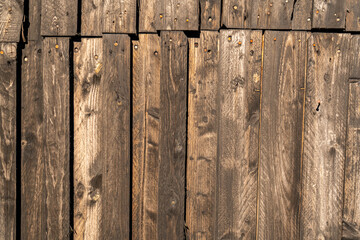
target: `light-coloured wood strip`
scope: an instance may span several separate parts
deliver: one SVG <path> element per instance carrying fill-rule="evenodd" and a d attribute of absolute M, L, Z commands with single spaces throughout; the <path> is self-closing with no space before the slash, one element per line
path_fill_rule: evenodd
<path fill-rule="evenodd" d="M 81 35 L 84 36 L 101 36 L 103 27 L 103 13 L 104 1 L 102 0 L 93 0 L 89 1 L 85 0 L 86 1 L 82 1 L 81 23 Z"/>

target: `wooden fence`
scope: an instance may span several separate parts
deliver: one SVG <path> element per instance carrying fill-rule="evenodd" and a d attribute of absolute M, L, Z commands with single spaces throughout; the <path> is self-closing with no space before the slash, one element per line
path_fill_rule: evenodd
<path fill-rule="evenodd" d="M 352 0 L 115 0 L 0 0 L 0 239 L 223 239 L 297 239 L 360 239 L 360 0 Z"/>

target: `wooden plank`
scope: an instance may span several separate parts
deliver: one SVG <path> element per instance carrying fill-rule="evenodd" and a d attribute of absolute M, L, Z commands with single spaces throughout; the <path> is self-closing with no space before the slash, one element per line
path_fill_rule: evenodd
<path fill-rule="evenodd" d="M 130 50 L 131 44 L 129 36 L 124 34 L 105 34 L 103 37 L 103 53 L 104 65 L 103 69 L 104 75 L 100 84 L 100 101 L 102 105 L 100 126 L 101 134 L 100 139 L 102 146 L 99 157 L 103 163 L 102 192 L 102 218 L 101 235 L 108 239 L 129 239 L 130 232 L 130 196 L 131 192 L 130 185 L 130 130 Z"/>
<path fill-rule="evenodd" d="M 82 1 L 81 23 L 81 35 L 84 36 L 101 36 L 102 32 L 103 8 L 104 1 L 102 0 L 94 0 L 90 1 Z"/>
<path fill-rule="evenodd" d="M 343 239 L 360 239 L 360 178 L 359 174 L 360 170 L 360 98 L 360 84 L 359 80 L 350 83 L 349 98 L 348 116 L 347 135 L 346 154 L 345 173 L 344 203 L 343 224 Z"/>
<path fill-rule="evenodd" d="M 139 41 L 134 41 L 133 60 L 133 160 L 133 206 L 132 218 L 133 222 L 132 231 L 132 239 L 158 239 L 157 235 L 158 199 L 159 152 L 159 142 L 160 124 L 159 120 L 160 98 L 160 81 L 161 59 L 161 38 L 156 34 L 139 34 Z"/>
<path fill-rule="evenodd" d="M 346 14 L 345 18 L 346 24 L 345 22 L 346 30 L 347 31 L 360 31 L 360 12 L 359 1 L 357 0 L 346 0 Z"/>
<path fill-rule="evenodd" d="M 358 35 L 352 35 L 350 50 L 350 54 L 349 52 L 350 58 L 349 64 L 350 66 L 350 71 L 349 78 L 354 79 L 360 79 L 360 36 Z"/>
<path fill-rule="evenodd" d="M 346 128 L 348 97 L 348 51 L 351 36 L 346 34 L 313 34 L 308 43 L 308 57 L 306 91 L 304 141 L 302 176 L 302 190 L 300 226 L 300 233 L 301 239 L 340 239 L 342 226 L 343 194 Z"/>
<path fill-rule="evenodd" d="M 165 31 L 161 33 L 161 64 L 160 97 L 160 137 L 159 152 L 160 154 L 158 188 L 158 235 L 159 239 L 184 239 L 184 225 L 185 172 L 186 150 L 187 94 L 187 38 L 183 32 L 169 32 Z"/>
<path fill-rule="evenodd" d="M 262 86 L 260 145 L 259 188 L 258 233 L 258 239 L 299 239 L 299 212 L 301 162 L 302 130 L 303 112 L 305 69 L 307 46 L 306 42 L 307 38 L 306 32 L 265 31 L 264 64 Z"/>
<path fill-rule="evenodd" d="M 74 228 L 76 232 L 75 239 L 86 239 L 93 238 L 98 239 L 100 232 L 102 176 L 102 159 L 98 158 L 101 148 L 100 135 L 101 135 L 99 123 L 100 119 L 99 113 L 102 108 L 100 104 L 100 83 L 102 80 L 103 70 L 102 72 L 103 62 L 102 39 L 98 38 L 84 38 L 79 42 L 74 42 L 74 69 L 75 73 L 74 90 L 74 185 L 75 189 L 74 204 Z"/>
<path fill-rule="evenodd" d="M 319 29 L 345 29 L 346 0 L 336 0 L 330 1 L 318 0 L 314 0 L 313 7 L 313 13 L 312 28 Z"/>
<path fill-rule="evenodd" d="M 155 22 L 156 12 L 155 14 L 156 5 L 156 1 L 158 0 L 139 0 L 139 31 L 140 33 L 147 32 L 155 33 L 156 31 Z"/>
<path fill-rule="evenodd" d="M 199 39 L 189 39 L 189 75 L 188 126 L 187 183 L 186 222 L 188 229 L 190 239 L 216 239 L 214 234 L 216 219 L 216 189 L 217 177 L 216 173 L 217 165 L 217 149 L 218 111 L 218 87 L 219 83 L 218 76 L 219 54 L 219 32 L 202 31 Z"/>
<path fill-rule="evenodd" d="M 23 19 L 23 10 L 24 0 L 6 0 L 4 1 L 0 1 L 0 42 L 20 42 L 20 36 Z"/>
<path fill-rule="evenodd" d="M 200 26 L 201 30 L 218 30 L 220 27 L 221 6 L 221 0 L 200 0 L 200 8 L 201 12 L 200 21 L 201 25 Z"/>
<path fill-rule="evenodd" d="M 29 0 L 29 10 L 29 14 L 28 18 L 29 22 L 28 31 L 28 40 L 31 41 L 36 41 L 41 39 L 41 34 L 40 36 L 41 28 L 41 0 Z"/>
<path fill-rule="evenodd" d="M 177 1 L 179 0 L 156 0 L 155 9 L 155 26 L 156 30 L 199 30 L 199 0 Z"/>
<path fill-rule="evenodd" d="M 16 43 L 0 43 L 0 190 L 0 238 L 5 240 L 16 239 L 16 166 L 16 86 L 16 50 L 17 48 Z"/>
<path fill-rule="evenodd" d="M 77 16 L 78 0 L 74 0 L 70 1 L 66 0 L 41 0 L 41 35 L 50 36 L 71 36 L 76 34 L 77 30 Z"/>
<path fill-rule="evenodd" d="M 311 30 L 312 24 L 311 25 L 312 16 L 313 0 L 298 0 L 294 2 L 294 5 L 292 17 L 292 29 L 295 30 Z"/>
<path fill-rule="evenodd" d="M 137 15 L 136 10 L 136 6 L 137 0 L 105 0 L 103 4 L 104 4 L 103 17 L 103 33 L 136 33 L 136 19 Z"/>
<path fill-rule="evenodd" d="M 255 239 L 256 232 L 257 176 L 259 151 L 258 151 L 260 104 L 260 87 L 262 48 L 262 31 L 234 30 L 222 30 L 220 34 L 220 66 L 219 70 L 220 82 L 219 92 L 220 104 L 218 159 L 219 163 L 218 172 L 218 187 L 217 234 L 216 239 Z"/>

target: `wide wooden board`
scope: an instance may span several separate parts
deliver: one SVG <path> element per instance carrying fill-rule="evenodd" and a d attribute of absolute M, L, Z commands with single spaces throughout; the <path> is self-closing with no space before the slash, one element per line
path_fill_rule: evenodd
<path fill-rule="evenodd" d="M 82 1 L 81 22 L 81 35 L 84 36 L 100 36 L 102 35 L 103 23 L 103 11 L 104 1 L 102 0 L 93 0 L 91 1 Z"/>
<path fill-rule="evenodd" d="M 334 0 L 330 1 L 318 0 L 313 0 L 312 28 L 317 29 L 345 29 L 346 2 L 346 0 Z M 359 8 L 358 3 L 357 4 L 357 8 Z"/>
<path fill-rule="evenodd" d="M 102 15 L 103 19 L 103 33 L 136 33 L 136 21 L 137 15 L 136 10 L 137 4 L 137 0 L 104 0 L 104 6 Z"/>
<path fill-rule="evenodd" d="M 201 30 L 217 30 L 220 28 L 221 4 L 221 0 L 200 0 L 200 11 L 201 9 L 200 17 L 200 21 L 201 25 L 200 26 Z"/>
<path fill-rule="evenodd" d="M 21 29 L 23 20 L 23 10 L 24 0 L 4 0 L 0 2 L 0 42 L 20 42 Z"/>
<path fill-rule="evenodd" d="M 139 31 L 140 33 L 147 32 L 155 33 L 156 32 L 155 19 L 156 4 L 157 0 L 139 0 Z"/>
<path fill-rule="evenodd" d="M 28 19 L 29 24 L 28 27 L 28 35 L 27 37 L 29 41 L 36 41 L 41 39 L 41 33 L 40 35 L 41 29 L 41 0 L 29 0 L 29 6 Z"/>
<path fill-rule="evenodd" d="M 349 78 L 352 79 L 360 79 L 360 35 L 352 35 L 351 43 L 349 51 L 349 59 L 350 57 L 349 64 L 350 69 Z"/>
<path fill-rule="evenodd" d="M 346 0 L 346 10 L 345 14 L 346 14 L 345 18 L 346 22 L 345 24 L 346 28 L 346 31 L 360 31 L 360 2 L 357 0 Z"/>

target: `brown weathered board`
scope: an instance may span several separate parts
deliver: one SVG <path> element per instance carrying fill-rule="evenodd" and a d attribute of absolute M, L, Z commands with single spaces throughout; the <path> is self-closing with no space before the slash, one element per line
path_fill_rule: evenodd
<path fill-rule="evenodd" d="M 101 236 L 106 239 L 129 239 L 130 231 L 130 201 L 131 197 L 130 180 L 130 146 L 131 142 L 130 135 L 130 67 L 130 51 L 131 44 L 129 36 L 124 34 L 105 34 L 103 37 L 103 72 L 104 74 L 100 83 L 100 103 L 102 107 L 101 111 L 100 132 L 101 130 L 100 140 L 102 147 L 98 158 L 102 161 L 103 167 L 103 176 L 98 179 L 98 184 L 102 184 L 102 215 Z"/>
<path fill-rule="evenodd" d="M 87 1 L 82 1 L 81 23 L 81 35 L 84 36 L 101 36 L 102 34 L 103 24 L 102 26 L 103 18 L 103 9 L 104 1 L 102 0 L 95 0 L 89 1 L 85 0 Z"/>
<path fill-rule="evenodd" d="M 217 213 L 216 239 L 254 239 L 256 234 L 257 176 L 259 154 L 258 149 L 260 105 L 260 87 L 262 55 L 262 32 L 245 30 L 222 30 L 220 34 L 220 56 L 219 79 L 220 83 L 219 92 L 220 103 L 218 139 L 219 143 L 218 148 L 218 192 L 217 200 L 218 204 Z"/>
<path fill-rule="evenodd" d="M 258 239 L 299 239 L 299 203 L 301 164 L 302 131 L 305 71 L 307 47 L 306 41 L 307 36 L 306 32 L 265 31 L 264 61 L 262 85 L 260 144 L 259 185 L 258 234 Z"/>
<path fill-rule="evenodd" d="M 351 36 L 347 34 L 330 34 L 320 33 L 312 35 L 308 42 L 308 52 L 304 132 L 304 144 L 302 168 L 300 232 L 301 239 L 340 239 L 342 227 L 343 195 L 344 177 L 345 147 L 347 114 L 348 96 L 348 51 Z"/>
<path fill-rule="evenodd" d="M 199 0 L 189 0 L 185 1 L 171 0 L 156 0 L 155 9 L 154 14 L 155 12 L 155 30 L 199 30 Z M 142 18 L 141 14 L 139 17 Z"/>
<path fill-rule="evenodd" d="M 349 55 L 350 59 L 349 61 L 350 71 L 349 78 L 352 79 L 360 79 L 360 35 L 352 35 L 352 36 Z"/>
<path fill-rule="evenodd" d="M 185 189 L 185 178 L 186 146 L 187 98 L 187 38 L 183 32 L 171 32 L 163 31 L 161 34 L 161 65 L 160 92 L 160 108 L 159 112 L 160 120 L 160 130 L 159 149 L 160 157 L 159 166 L 158 193 L 158 235 L 159 239 L 183 239 L 185 223 L 184 221 Z"/>
<path fill-rule="evenodd" d="M 103 108 L 101 104 L 100 85 L 103 73 L 103 62 L 102 39 L 98 38 L 84 38 L 79 42 L 74 42 L 74 70 L 75 74 L 74 85 L 74 189 L 75 193 L 74 198 L 74 228 L 76 232 L 74 235 L 75 239 L 82 239 L 99 238 L 100 228 L 102 195 L 101 191 L 102 187 L 102 175 L 103 163 L 102 159 L 98 157 L 102 148 L 102 144 L 100 141 L 100 113 Z"/>
<path fill-rule="evenodd" d="M 312 25 L 311 22 L 312 18 L 313 0 L 296 0 L 294 4 L 292 19 L 292 29 L 295 30 L 311 30 Z"/>
<path fill-rule="evenodd" d="M 349 99 L 348 116 L 347 137 L 346 152 L 345 174 L 344 203 L 343 226 L 343 233 L 342 237 L 345 239 L 360 239 L 360 163 L 360 83 L 358 79 L 353 81 L 351 78 L 350 81 Z"/>
<path fill-rule="evenodd" d="M 41 22 L 41 0 L 29 0 L 29 8 L 28 19 L 29 23 L 28 30 L 28 36 L 27 36 L 29 41 L 35 41 L 40 40 Z"/>
<path fill-rule="evenodd" d="M 137 0 L 103 0 L 104 7 L 102 15 L 103 19 L 103 29 L 102 29 L 104 33 L 136 33 L 136 21 L 137 16 L 136 9 Z"/>
<path fill-rule="evenodd" d="M 200 0 L 200 8 L 201 12 L 200 19 L 201 27 L 200 25 L 201 30 L 217 30 L 220 28 L 221 4 L 221 0 Z"/>
<path fill-rule="evenodd" d="M 203 31 L 198 38 L 189 39 L 189 85 L 188 90 L 189 94 L 188 107 L 188 131 L 187 164 L 187 184 L 186 223 L 190 239 L 215 239 L 214 233 L 216 220 L 216 209 L 217 159 L 217 151 L 218 111 L 218 86 L 219 82 L 218 78 L 219 50 L 219 33 L 216 31 Z"/>
<path fill-rule="evenodd" d="M 159 142 L 160 120 L 159 116 L 160 104 L 160 82 L 161 56 L 160 37 L 156 34 L 141 34 L 138 41 L 133 41 L 133 142 L 133 206 L 132 219 L 133 223 L 132 230 L 132 239 L 158 239 L 157 235 L 158 197 L 159 151 Z"/>
<path fill-rule="evenodd" d="M 345 29 L 346 2 L 346 0 L 334 0 L 330 1 L 318 0 L 314 0 L 313 6 L 312 21 L 312 28 L 317 29 Z M 359 6 L 356 7 L 359 8 Z"/>
<path fill-rule="evenodd" d="M 155 21 L 155 15 L 156 1 L 154 0 L 139 0 L 139 17 L 138 15 L 139 21 L 139 31 L 140 33 L 147 32 L 155 33 L 156 32 Z"/>
<path fill-rule="evenodd" d="M 21 30 L 23 19 L 23 10 L 24 0 L 2 0 L 0 3 L 0 42 L 18 42 L 20 39 Z"/>
<path fill-rule="evenodd" d="M 360 31 L 360 2 L 357 0 L 346 0 L 346 14 L 345 18 L 346 24 L 345 22 L 346 30 L 347 31 Z"/>
<path fill-rule="evenodd" d="M 0 43 L 0 190 L 0 239 L 9 240 L 16 239 L 16 174 L 16 94 L 16 81 L 17 77 L 16 70 L 16 50 L 17 46 L 16 43 Z"/>
<path fill-rule="evenodd" d="M 76 34 L 77 30 L 77 16 L 78 0 L 70 0 L 72 1 L 64 0 L 41 0 L 41 35 L 46 36 L 71 36 Z"/>

